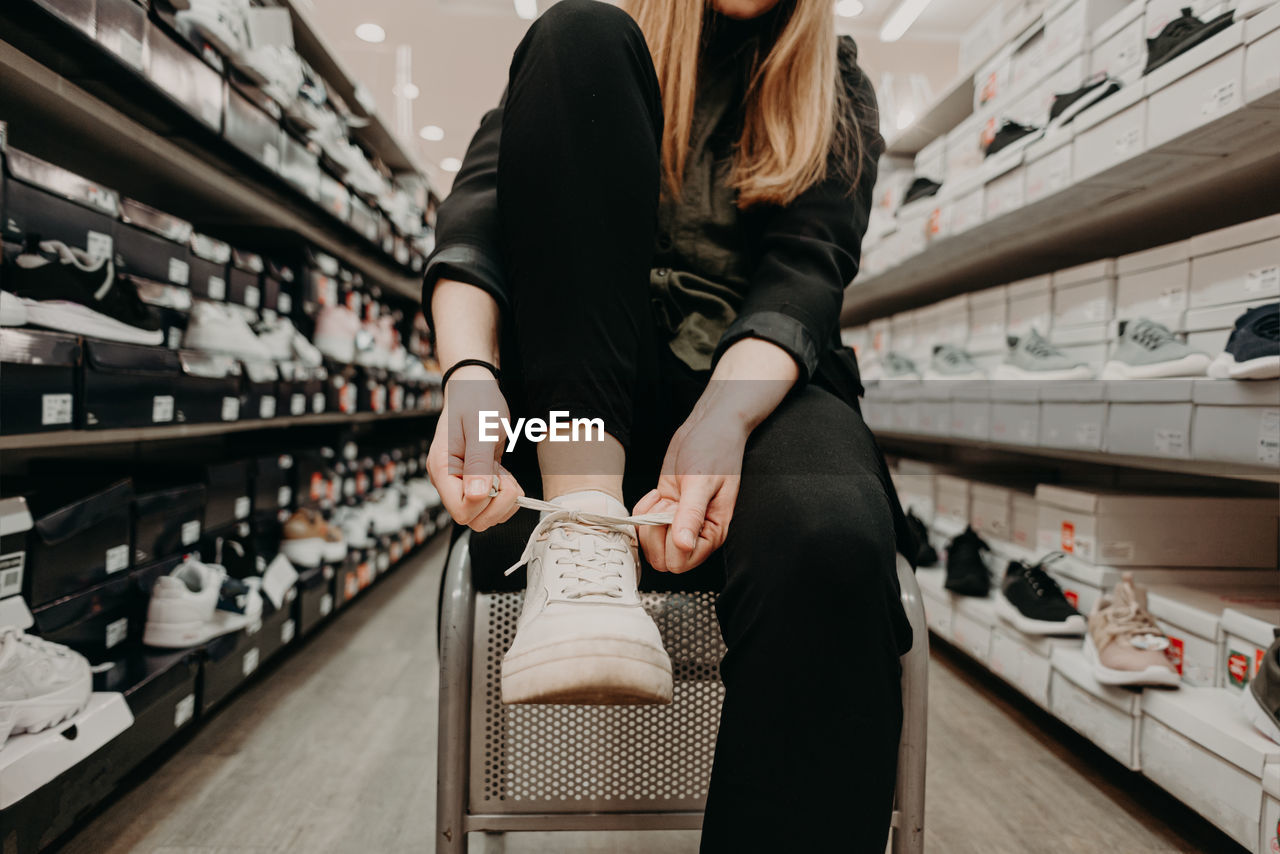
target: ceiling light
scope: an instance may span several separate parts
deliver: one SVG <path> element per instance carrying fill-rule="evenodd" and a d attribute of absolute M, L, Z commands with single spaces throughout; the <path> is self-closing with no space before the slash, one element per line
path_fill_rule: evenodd
<path fill-rule="evenodd" d="M 517 16 L 522 19 L 529 20 L 533 20 L 538 16 L 537 4 L 537 0 L 514 0 L 514 6 Z"/>
<path fill-rule="evenodd" d="M 864 10 L 864 4 L 859 0 L 837 0 L 834 5 L 835 12 L 838 16 L 851 18 L 860 15 Z"/>
<path fill-rule="evenodd" d="M 440 161 L 439 167 L 444 171 L 452 173 L 459 171 L 462 164 L 458 158 L 452 157 L 447 157 Z"/>
<path fill-rule="evenodd" d="M 438 126 L 433 125 L 429 125 L 421 128 L 418 135 L 423 139 L 429 141 L 439 141 L 444 139 L 444 130 Z"/>
<path fill-rule="evenodd" d="M 360 39 L 366 42 L 373 43 L 380 43 L 386 40 L 386 32 L 382 27 L 374 23 L 367 22 L 359 25 L 355 28 L 355 35 Z"/>
<path fill-rule="evenodd" d="M 420 96 L 420 89 L 414 84 L 408 83 L 401 86 L 394 87 L 393 93 L 408 100 L 413 100 Z"/>
<path fill-rule="evenodd" d="M 905 108 L 899 111 L 896 120 L 896 128 L 900 131 L 904 130 L 911 126 L 916 121 L 916 115 L 914 111 L 909 108 Z"/>
<path fill-rule="evenodd" d="M 901 38 L 920 15 L 929 5 L 930 0 L 902 0 L 899 4 L 890 14 L 881 28 L 879 35 L 880 40 L 884 42 L 894 42 Z"/>

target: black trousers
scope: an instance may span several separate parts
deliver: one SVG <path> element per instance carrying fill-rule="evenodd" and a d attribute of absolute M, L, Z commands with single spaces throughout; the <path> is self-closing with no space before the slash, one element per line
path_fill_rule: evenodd
<path fill-rule="evenodd" d="M 702 852 L 883 852 L 887 837 L 902 716 L 899 657 L 909 633 L 896 582 L 894 526 L 880 452 L 857 411 L 829 392 L 812 385 L 792 393 L 750 437 L 743 462 L 740 494 L 726 543 L 707 564 L 681 577 L 645 570 L 644 586 L 718 588 L 718 615 L 728 651 L 721 668 L 726 691 L 702 838 Z M 709 378 L 680 364 L 657 337 L 648 288 L 658 197 L 662 115 L 659 88 L 643 35 L 628 15 L 604 3 L 563 0 L 532 26 L 513 59 L 500 145 L 497 192 L 505 268 L 513 298 L 514 321 L 504 333 L 504 385 L 514 415 L 568 410 L 576 417 L 598 417 L 628 449 L 625 491 L 629 505 L 654 486 L 667 443 Z M 472 538 L 478 588 L 501 588 L 500 575 L 535 519 L 522 512 L 512 522 Z M 527 491 L 539 489 L 535 446 L 525 442 L 503 460 Z"/>

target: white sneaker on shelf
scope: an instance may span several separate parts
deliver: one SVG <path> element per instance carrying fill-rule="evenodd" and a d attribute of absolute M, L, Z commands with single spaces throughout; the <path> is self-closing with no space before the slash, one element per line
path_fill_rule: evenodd
<path fill-rule="evenodd" d="M 372 522 L 371 514 L 367 505 L 363 505 L 355 507 L 341 507 L 334 511 L 331 523 L 339 527 L 346 543 L 350 548 L 361 549 L 372 547 L 374 543 L 370 533 Z"/>
<path fill-rule="evenodd" d="M 0 630 L 0 721 L 8 721 L 8 731 L 0 739 L 0 746 L 8 733 L 40 732 L 72 718 L 84 709 L 92 693 L 92 677 L 88 662 L 84 657 L 64 646 L 29 635 L 19 628 L 7 627 Z"/>
<path fill-rule="evenodd" d="M 373 529 L 375 536 L 385 536 L 398 533 L 402 528 L 402 521 L 399 492 L 389 488 L 384 490 L 380 497 L 370 505 Z"/>
<path fill-rule="evenodd" d="M 243 56 L 240 68 L 260 82 L 262 90 L 288 112 L 298 98 L 298 93 L 304 79 L 301 62 L 294 48 L 288 45 L 270 44 L 251 47 Z"/>
<path fill-rule="evenodd" d="M 336 362 L 343 364 L 351 364 L 355 361 L 356 351 L 356 337 L 360 327 L 359 319 L 352 310 L 343 305 L 323 307 L 316 320 L 314 345 L 320 353 Z"/>
<path fill-rule="evenodd" d="M 257 336 L 269 352 L 272 360 L 280 363 L 296 362 L 308 367 L 319 367 L 323 362 L 323 357 L 319 350 L 299 332 L 290 319 L 278 316 L 264 321 L 259 325 Z"/>
<path fill-rule="evenodd" d="M 508 572 L 527 566 L 527 588 L 515 638 L 502 663 L 502 699 L 504 703 L 639 704 L 671 703 L 673 692 L 672 667 L 656 625 L 642 606 L 637 591 L 639 571 L 635 525 L 669 523 L 670 514 L 631 517 L 618 500 L 596 491 L 567 494 L 547 503 L 523 498 L 520 505 L 544 511 L 520 559 Z"/>
<path fill-rule="evenodd" d="M 18 296 L 0 290 L 0 326 L 9 327 L 18 327 L 27 324 L 27 313 L 25 304 Z"/>
<path fill-rule="evenodd" d="M 189 557 L 170 574 L 157 579 L 152 591 L 143 642 L 152 647 L 178 649 L 197 646 L 220 636 L 243 629 L 261 618 L 262 608 L 261 595 L 254 579 L 243 581 L 229 578 L 223 566 L 205 563 Z"/>
<path fill-rule="evenodd" d="M 272 352 L 254 333 L 248 323 L 239 312 L 221 304 L 205 301 L 197 301 L 193 304 L 183 342 L 186 348 L 227 355 L 246 361 L 259 362 L 272 362 Z"/>
<path fill-rule="evenodd" d="M 247 16 L 248 0 L 189 0 L 189 8 L 177 13 L 175 19 L 179 31 L 189 38 L 200 39 L 207 42 L 229 59 L 235 59 L 238 67 L 249 47 L 249 38 Z"/>
<path fill-rule="evenodd" d="M 407 487 L 411 495 L 418 499 L 427 510 L 434 510 L 442 507 L 442 500 L 438 491 L 428 477 L 421 477 L 408 480 Z"/>

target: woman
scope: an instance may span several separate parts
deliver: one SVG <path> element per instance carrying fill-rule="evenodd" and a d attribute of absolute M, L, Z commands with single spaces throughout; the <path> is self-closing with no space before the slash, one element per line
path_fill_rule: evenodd
<path fill-rule="evenodd" d="M 875 442 L 859 416 L 857 366 L 837 338 L 843 288 L 856 272 L 881 143 L 872 91 L 849 39 L 836 40 L 830 0 L 628 0 L 623 10 L 592 0 L 562 0 L 536 21 L 514 55 L 505 98 L 484 118 L 438 219 L 438 246 L 429 263 L 425 287 L 446 379 L 446 403 L 430 453 L 429 471 L 454 519 L 476 531 L 471 548 L 479 574 L 486 556 L 525 536 L 526 604 L 502 671 L 505 702 L 665 702 L 671 698 L 670 664 L 654 625 L 637 604 L 636 539 L 653 569 L 720 591 L 716 608 L 727 649 L 721 670 L 726 691 L 703 832 L 702 851 L 883 851 L 887 834 L 901 718 L 899 656 L 911 643 L 896 584 L 894 552 L 902 515 Z M 480 429 L 484 412 L 546 419 L 557 410 L 604 425 L 566 442 L 495 441 Z M 549 500 L 531 533 L 533 513 L 515 515 L 525 486 Z"/>

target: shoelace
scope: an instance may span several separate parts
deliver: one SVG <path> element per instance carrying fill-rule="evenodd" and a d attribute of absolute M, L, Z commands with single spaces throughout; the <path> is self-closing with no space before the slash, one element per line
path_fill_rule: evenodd
<path fill-rule="evenodd" d="M 1050 595 L 1062 596 L 1061 587 L 1047 572 L 1045 568 L 1048 563 L 1062 556 L 1060 552 L 1045 558 L 1033 565 L 1027 567 L 1024 575 L 1038 598 L 1042 599 Z"/>
<path fill-rule="evenodd" d="M 510 575 L 530 561 L 536 543 L 551 537 L 551 550 L 571 552 L 571 557 L 557 557 L 554 562 L 561 578 L 569 582 L 564 591 L 570 598 L 577 599 L 590 595 L 618 598 L 623 594 L 621 568 L 626 565 L 623 558 L 635 544 L 634 538 L 623 529 L 634 525 L 667 525 L 674 520 L 671 512 L 621 516 L 570 509 L 548 502 L 521 496 L 517 501 L 518 506 L 547 513 L 534 529 L 519 560 L 506 570 L 505 575 Z M 553 538 L 556 532 L 597 537 L 597 549 L 589 555 L 565 540 L 557 541 Z"/>
<path fill-rule="evenodd" d="M 1025 345 L 1026 351 L 1032 355 L 1043 358 L 1054 356 L 1059 354 L 1058 350 L 1050 345 L 1046 340 L 1036 335 L 1029 336 Z"/>
<path fill-rule="evenodd" d="M 1280 341 L 1280 311 L 1272 311 L 1262 315 L 1253 323 L 1253 331 L 1261 337 L 1271 340 Z"/>
<path fill-rule="evenodd" d="M 1131 338 L 1145 349 L 1153 351 L 1174 340 L 1174 336 L 1169 329 L 1153 321 L 1143 321 L 1135 325 Z"/>
<path fill-rule="evenodd" d="M 1103 637 L 1102 648 L 1117 639 L 1150 635 L 1163 638 L 1164 634 L 1150 614 L 1133 601 L 1122 604 L 1113 600 L 1108 610 L 1108 618 L 1101 628 Z"/>

